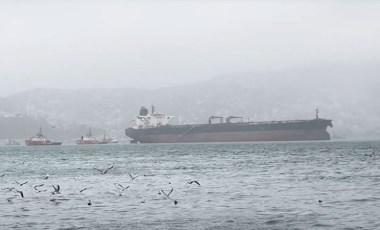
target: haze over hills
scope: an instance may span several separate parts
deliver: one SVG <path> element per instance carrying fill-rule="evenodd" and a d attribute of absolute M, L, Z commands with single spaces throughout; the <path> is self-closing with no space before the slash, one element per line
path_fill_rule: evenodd
<path fill-rule="evenodd" d="M 26 138 L 36 133 L 41 125 L 50 138 L 72 140 L 86 133 L 91 126 L 95 134 L 100 135 L 104 134 L 125 138 L 124 129 L 129 126 L 134 125 L 132 121 L 138 113 L 141 106 L 147 106 L 150 110 L 150 105 L 155 104 L 157 112 L 165 113 L 176 117 L 172 123 L 205 123 L 210 115 L 230 116 L 228 115 L 242 116 L 253 121 L 274 120 L 311 119 L 315 117 L 315 108 L 319 108 L 321 117 L 333 119 L 334 128 L 329 132 L 339 136 L 373 138 L 380 137 L 380 105 L 378 88 L 380 81 L 375 70 L 351 68 L 337 70 L 333 68 L 315 69 L 307 68 L 280 72 L 266 73 L 255 72 L 234 74 L 216 77 L 207 81 L 177 86 L 154 89 L 92 89 L 76 90 L 54 89 L 37 89 L 16 94 L 0 99 L 0 139 L 15 138 Z"/>

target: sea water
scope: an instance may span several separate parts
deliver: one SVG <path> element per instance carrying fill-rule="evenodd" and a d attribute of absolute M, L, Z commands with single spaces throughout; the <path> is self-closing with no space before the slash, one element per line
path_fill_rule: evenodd
<path fill-rule="evenodd" d="M 333 142 L 322 142 L 215 143 L 193 144 L 80 145 L 46 146 L 0 146 L 0 229 L 380 229 L 380 141 L 355 141 Z M 52 185 L 61 187 L 59 193 L 55 193 Z M 113 166 L 105 175 L 100 172 Z"/>

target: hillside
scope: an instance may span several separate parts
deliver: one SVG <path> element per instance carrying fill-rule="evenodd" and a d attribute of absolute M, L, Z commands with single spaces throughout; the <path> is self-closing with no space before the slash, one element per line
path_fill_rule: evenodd
<path fill-rule="evenodd" d="M 84 90 L 40 89 L 19 93 L 0 100 L 0 138 L 24 138 L 34 134 L 41 125 L 55 138 L 73 139 L 87 132 L 87 127 L 91 126 L 97 134 L 124 137 L 124 128 L 131 125 L 130 121 L 134 119 L 142 105 L 147 106 L 154 104 L 159 112 L 177 116 L 173 123 L 205 123 L 210 115 L 239 115 L 251 120 L 258 120 L 309 119 L 314 118 L 315 108 L 319 108 L 321 117 L 333 119 L 334 128 L 332 132 L 339 136 L 372 138 L 380 137 L 380 105 L 378 88 L 380 84 L 376 71 L 364 71 L 360 69 L 335 69 L 331 68 L 323 71 L 306 69 L 275 73 L 242 73 L 217 77 L 208 81 L 193 84 L 149 90 L 129 88 L 125 89 L 88 89 Z"/>

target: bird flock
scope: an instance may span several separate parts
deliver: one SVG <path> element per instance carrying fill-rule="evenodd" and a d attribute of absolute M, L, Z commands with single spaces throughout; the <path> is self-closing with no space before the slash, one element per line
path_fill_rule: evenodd
<path fill-rule="evenodd" d="M 32 185 L 29 181 L 15 181 L 12 183 L 16 186 L 10 187 L 4 187 L 0 189 L 5 193 L 15 194 L 14 195 L 6 199 L 8 203 L 12 203 L 15 198 L 23 199 L 27 197 L 24 188 L 29 186 L 29 187 L 33 188 L 34 192 L 38 194 L 44 194 L 42 193 L 50 194 L 50 201 L 54 202 L 58 204 L 58 199 L 53 196 L 55 196 L 63 193 L 64 189 L 63 190 L 59 184 L 47 183 L 52 179 L 50 175 L 47 174 L 40 177 L 45 182 Z M 121 196 L 133 186 L 133 184 L 127 184 L 118 182 L 114 182 L 113 184 L 116 191 L 116 195 Z M 178 200 L 171 197 L 174 191 L 173 187 L 169 190 L 160 189 L 158 193 L 159 195 L 163 195 L 164 198 L 170 201 L 175 205 L 178 205 Z M 115 167 L 115 165 L 111 165 L 110 167 L 106 167 L 105 169 L 91 168 L 100 174 L 100 176 L 110 174 Z M 198 181 L 194 180 L 190 180 L 185 182 L 185 188 L 191 186 L 200 187 L 201 185 Z M 129 172 L 124 176 L 129 179 L 129 182 L 134 182 L 138 181 L 139 175 L 134 175 Z M 94 186 L 85 186 L 77 192 L 82 195 L 86 191 L 94 189 Z M 93 205 L 93 201 L 88 199 L 87 204 L 89 206 Z M 75 177 L 69 179 L 72 179 L 76 181 L 82 181 L 82 179 Z M 146 203 L 145 198 L 140 201 L 142 203 Z M 22 165 L 30 165 L 30 164 L 23 162 Z M 33 196 L 29 191 L 27 196 Z M 3 174 L 0 177 L 3 178 L 7 175 Z M 49 190 L 49 185 L 52 190 Z M 171 182 L 167 183 L 171 185 Z M 149 175 L 143 175 L 146 176 L 151 176 Z"/>

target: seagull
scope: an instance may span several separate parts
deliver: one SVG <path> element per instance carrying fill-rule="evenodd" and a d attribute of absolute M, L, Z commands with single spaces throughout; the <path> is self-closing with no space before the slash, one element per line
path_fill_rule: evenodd
<path fill-rule="evenodd" d="M 54 188 L 54 192 L 53 190 L 52 195 L 56 194 L 60 194 L 60 187 L 58 184 L 56 188 L 53 184 L 52 187 Z"/>
<path fill-rule="evenodd" d="M 17 190 L 17 191 L 15 192 L 20 193 L 21 197 L 24 198 L 24 195 L 22 191 Z"/>
<path fill-rule="evenodd" d="M 17 114 L 14 116 L 18 117 L 22 116 L 22 114 L 18 113 L 20 114 Z"/>
<path fill-rule="evenodd" d="M 16 181 L 14 182 L 16 183 L 20 186 L 22 186 L 28 183 L 28 181 L 21 183 L 20 183 Z"/>
<path fill-rule="evenodd" d="M 372 154 L 365 154 L 365 155 L 370 157 L 374 157 L 375 155 L 376 150 L 373 150 Z"/>
<path fill-rule="evenodd" d="M 173 200 L 169 197 L 172 192 L 173 192 L 174 188 L 172 188 L 170 192 L 167 194 L 161 189 L 161 191 L 169 200 Z M 178 203 L 178 201 L 176 200 L 174 200 L 174 204 L 177 205 Z"/>
<path fill-rule="evenodd" d="M 88 202 L 89 207 L 91 204 L 92 206 L 92 203 L 90 199 Z"/>
<path fill-rule="evenodd" d="M 105 174 L 115 166 L 113 164 L 111 167 L 105 170 L 101 170 L 96 168 L 93 169 L 98 170 L 103 176 Z"/>
<path fill-rule="evenodd" d="M 138 176 L 133 177 L 129 172 L 128 173 L 131 178 L 131 180 L 135 180 Z"/>
<path fill-rule="evenodd" d="M 44 184 L 40 184 L 38 185 L 34 185 L 33 187 L 35 191 L 39 193 L 40 192 L 44 192 L 48 190 L 39 190 L 38 187 L 40 187 L 44 186 Z"/>
<path fill-rule="evenodd" d="M 185 188 L 187 185 L 188 184 L 193 184 L 194 183 L 198 185 L 199 186 L 201 186 L 199 182 L 194 180 L 195 181 L 190 181 L 185 184 Z"/>
<path fill-rule="evenodd" d="M 119 190 L 124 191 L 124 190 L 129 188 L 130 186 L 125 187 L 122 185 L 118 183 L 114 183 L 115 187 Z"/>
<path fill-rule="evenodd" d="M 51 125 L 52 128 L 57 128 L 53 125 Z"/>
<path fill-rule="evenodd" d="M 118 183 L 114 183 L 114 184 L 117 190 L 118 188 L 119 192 L 119 196 L 121 196 L 123 191 L 129 188 L 130 186 L 125 187 Z"/>
<path fill-rule="evenodd" d="M 173 192 L 174 188 L 172 188 L 170 192 L 167 194 L 161 189 L 161 192 L 169 199 L 171 198 L 169 197 L 172 192 Z"/>
<path fill-rule="evenodd" d="M 84 189 L 80 190 L 80 194 L 81 193 L 86 190 L 92 189 L 94 187 L 88 187 L 86 188 L 82 188 Z"/>
<path fill-rule="evenodd" d="M 7 201 L 10 203 L 12 203 L 12 199 L 14 198 L 11 197 L 6 199 L 8 200 Z"/>
<path fill-rule="evenodd" d="M 49 176 L 48 174 L 42 177 L 42 178 L 46 180 L 50 177 Z"/>
<path fill-rule="evenodd" d="M 8 192 L 16 190 L 14 187 L 9 188 L 9 187 L 5 188 L 2 188 L 2 190 L 8 190 Z"/>

